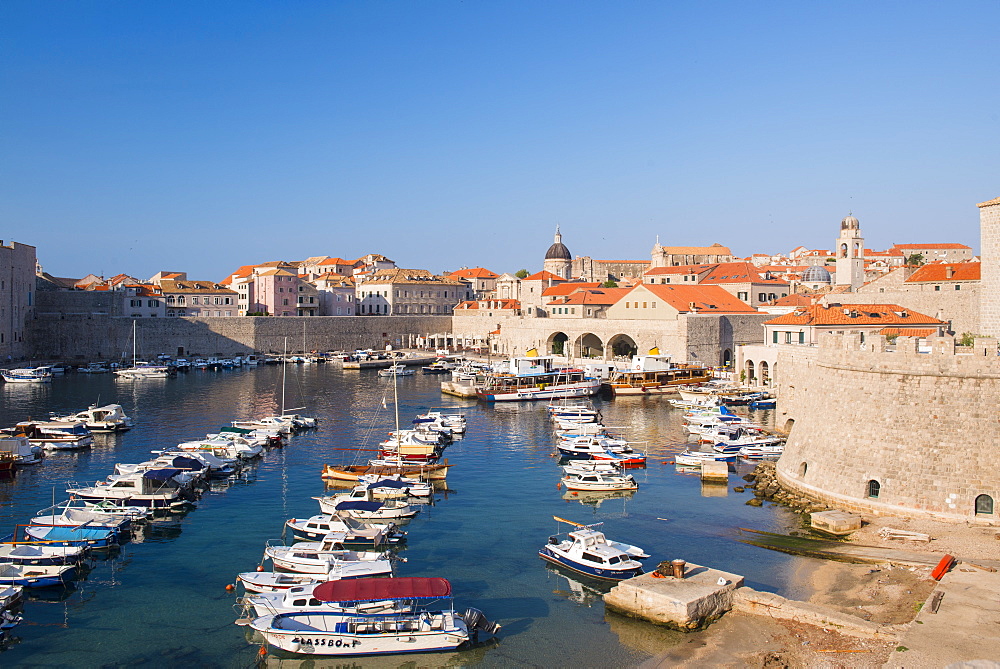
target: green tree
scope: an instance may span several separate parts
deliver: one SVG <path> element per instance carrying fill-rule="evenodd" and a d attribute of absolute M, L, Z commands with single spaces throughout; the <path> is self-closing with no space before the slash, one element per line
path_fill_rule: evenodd
<path fill-rule="evenodd" d="M 919 266 L 924 264 L 924 258 L 923 254 L 918 253 L 914 253 L 906 257 L 906 265 Z"/>
<path fill-rule="evenodd" d="M 964 332 L 960 337 L 957 342 L 959 346 L 964 346 L 969 347 L 973 346 L 975 338 L 981 336 L 970 332 Z"/>
<path fill-rule="evenodd" d="M 529 271 L 525 269 L 521 269 L 516 272 L 514 276 L 520 279 L 524 279 L 528 277 L 529 275 Z"/>
<path fill-rule="evenodd" d="M 602 287 L 607 288 L 614 288 L 618 287 L 618 285 L 613 279 L 609 279 L 602 284 Z"/>

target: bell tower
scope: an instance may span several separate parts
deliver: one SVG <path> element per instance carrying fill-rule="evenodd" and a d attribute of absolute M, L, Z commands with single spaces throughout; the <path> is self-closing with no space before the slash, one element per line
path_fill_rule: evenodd
<path fill-rule="evenodd" d="M 849 286 L 850 292 L 856 292 L 864 282 L 864 240 L 861 234 L 858 219 L 850 214 L 841 221 L 841 229 L 836 248 L 836 270 L 835 283 L 839 286 Z"/>

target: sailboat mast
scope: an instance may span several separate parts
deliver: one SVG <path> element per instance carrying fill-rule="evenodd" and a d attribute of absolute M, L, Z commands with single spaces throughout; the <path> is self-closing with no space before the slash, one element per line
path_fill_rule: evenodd
<path fill-rule="evenodd" d="M 136 366 L 137 356 L 137 321 L 133 319 L 133 368 L 137 367 Z"/>
<path fill-rule="evenodd" d="M 395 367 L 395 362 L 392 368 L 393 372 L 392 376 L 393 380 L 394 399 L 395 419 L 395 429 L 397 452 L 397 457 L 400 457 L 400 453 L 399 449 L 400 445 L 400 428 L 399 419 L 398 396 L 397 385 L 398 371 Z"/>
<path fill-rule="evenodd" d="M 281 405 L 281 415 L 285 415 L 285 391 L 287 367 L 287 336 L 284 340 L 282 362 L 282 382 Z"/>

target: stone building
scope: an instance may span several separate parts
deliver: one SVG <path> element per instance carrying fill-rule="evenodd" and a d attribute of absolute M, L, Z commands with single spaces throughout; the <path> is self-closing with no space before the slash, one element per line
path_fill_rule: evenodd
<path fill-rule="evenodd" d="M 896 253 L 905 259 L 913 255 L 922 256 L 922 262 L 926 263 L 942 261 L 949 262 L 959 262 L 971 260 L 973 256 L 971 247 L 958 243 L 932 243 L 928 244 L 894 244 L 889 251 Z"/>
<path fill-rule="evenodd" d="M 475 294 L 475 299 L 480 300 L 492 296 L 496 289 L 497 280 L 499 275 L 483 267 L 469 268 L 464 267 L 448 274 L 448 278 L 465 281 L 469 283 Z"/>
<path fill-rule="evenodd" d="M 979 204 L 981 245 L 980 249 L 982 265 L 981 269 L 980 328 L 974 331 L 987 335 L 1000 337 L 1000 197 Z"/>
<path fill-rule="evenodd" d="M 603 283 L 610 280 L 617 282 L 627 279 L 633 279 L 640 278 L 650 268 L 650 262 L 641 260 L 598 260 L 585 256 L 578 256 L 572 261 L 571 276 L 582 281 Z"/>
<path fill-rule="evenodd" d="M 451 314 L 458 303 L 472 299 L 474 295 L 471 285 L 466 281 L 432 274 L 429 270 L 395 268 L 379 270 L 356 286 L 356 315 L 378 314 L 387 315 L 410 314 Z"/>
<path fill-rule="evenodd" d="M 651 268 L 643 277 L 643 282 L 648 284 L 671 285 L 717 285 L 749 305 L 755 307 L 787 296 L 790 292 L 790 282 L 778 278 L 766 270 L 762 270 L 750 262 L 721 263 Z"/>
<path fill-rule="evenodd" d="M 222 285 L 209 281 L 197 281 L 162 279 L 159 282 L 160 297 L 164 304 L 166 317 L 234 317 L 239 316 L 237 298 L 239 293 Z"/>
<path fill-rule="evenodd" d="M 687 265 L 722 263 L 734 261 L 735 258 L 729 248 L 716 243 L 708 247 L 666 246 L 661 246 L 658 239 L 651 252 L 651 268 Z"/>
<path fill-rule="evenodd" d="M 21 359 L 31 354 L 30 343 L 26 341 L 25 331 L 27 322 L 32 319 L 34 313 L 36 289 L 36 250 L 34 246 L 13 242 L 5 244 L 0 240 L 0 360 L 6 360 L 8 356 L 14 359 Z"/>
<path fill-rule="evenodd" d="M 910 336 L 923 339 L 941 335 L 948 324 L 938 319 L 894 304 L 827 304 L 800 305 L 790 312 L 776 317 L 765 322 L 765 342 L 776 344 L 816 345 L 824 333 L 860 333 L 864 335 L 881 334 L 891 337 Z"/>

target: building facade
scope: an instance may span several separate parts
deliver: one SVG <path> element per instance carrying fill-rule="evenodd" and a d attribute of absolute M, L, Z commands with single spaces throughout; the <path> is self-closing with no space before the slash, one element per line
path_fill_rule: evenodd
<path fill-rule="evenodd" d="M 13 242 L 5 244 L 0 240 L 0 360 L 12 359 L 22 359 L 30 354 L 30 343 L 25 340 L 26 323 L 33 317 L 35 302 L 36 278 L 36 250 L 34 246 Z"/>

